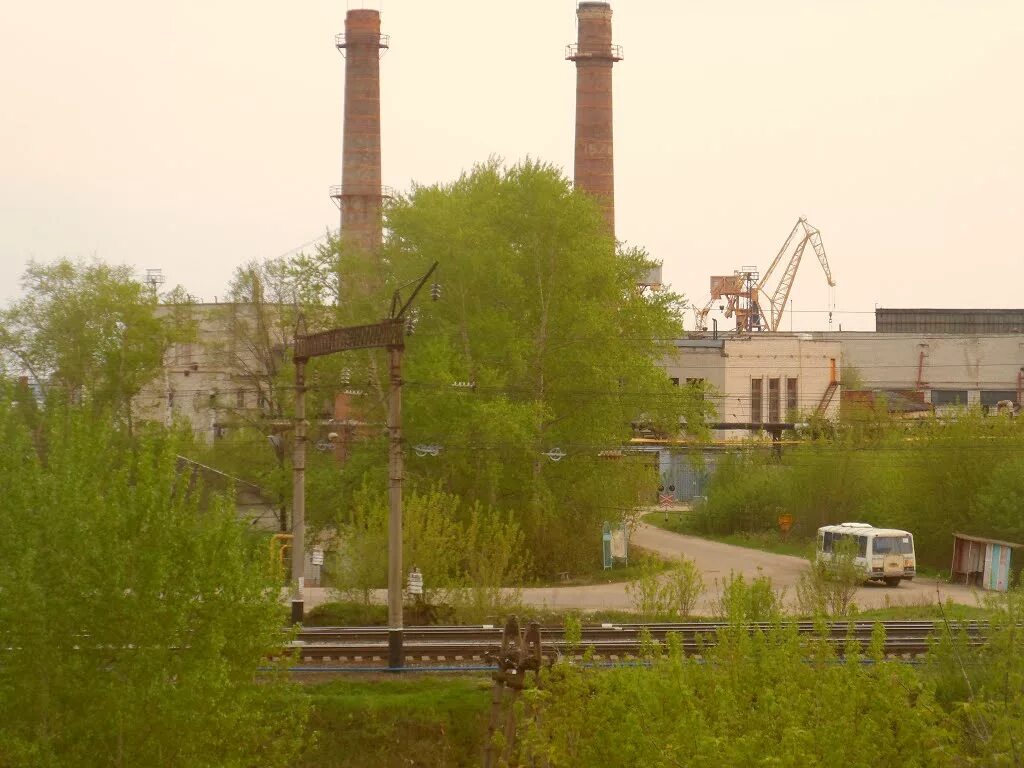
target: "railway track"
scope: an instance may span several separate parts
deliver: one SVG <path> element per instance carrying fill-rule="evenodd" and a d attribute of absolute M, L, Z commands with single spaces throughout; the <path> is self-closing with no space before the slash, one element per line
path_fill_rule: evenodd
<path fill-rule="evenodd" d="M 572 652 L 579 654 L 592 647 L 594 658 L 611 661 L 624 660 L 639 655 L 645 630 L 651 641 L 663 644 L 670 633 L 676 635 L 685 654 L 698 655 L 715 642 L 718 630 L 728 625 L 721 623 L 590 624 L 583 628 L 582 640 Z M 405 627 L 403 640 L 407 666 L 484 663 L 501 644 L 502 626 L 445 626 Z M 386 665 L 388 649 L 388 629 L 384 627 L 322 627 L 302 629 L 290 647 L 300 663 L 324 666 Z M 880 623 L 885 631 L 884 653 L 891 657 L 912 657 L 924 654 L 942 626 L 940 621 L 837 621 L 827 624 L 826 638 L 841 654 L 851 638 L 865 648 L 870 643 L 875 626 Z M 544 654 L 549 658 L 570 652 L 562 626 L 542 627 Z M 965 631 L 972 646 L 984 643 L 985 623 L 965 622 L 952 625 Z M 820 630 L 811 622 L 788 623 L 801 635 L 816 636 Z M 749 631 L 770 629 L 770 624 L 749 624 Z"/>

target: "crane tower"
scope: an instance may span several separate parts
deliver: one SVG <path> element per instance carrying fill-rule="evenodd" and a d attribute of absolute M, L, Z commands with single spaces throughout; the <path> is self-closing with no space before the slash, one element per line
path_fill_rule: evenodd
<path fill-rule="evenodd" d="M 714 276 L 710 278 L 711 297 L 702 308 L 695 310 L 697 330 L 707 330 L 707 316 L 715 301 L 724 301 L 725 317 L 737 316 L 737 331 L 753 332 L 778 330 L 806 246 L 810 244 L 822 266 L 829 288 L 835 286 L 819 230 L 808 223 L 802 216 L 794 226 L 776 256 L 762 275 L 753 267 L 744 267 L 728 276 Z M 767 284 L 795 242 L 796 244 L 775 288 L 768 290 Z"/>

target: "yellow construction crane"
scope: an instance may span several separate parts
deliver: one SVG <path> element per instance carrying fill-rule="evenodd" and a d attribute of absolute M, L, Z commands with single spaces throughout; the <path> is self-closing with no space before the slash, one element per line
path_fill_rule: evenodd
<path fill-rule="evenodd" d="M 707 330 L 707 316 L 715 301 L 726 300 L 726 304 L 722 306 L 728 318 L 736 314 L 738 331 L 778 331 L 793 283 L 806 246 L 810 243 L 824 271 L 829 287 L 836 286 L 830 270 L 819 230 L 808 223 L 806 218 L 800 217 L 776 256 L 762 276 L 752 267 L 743 267 L 730 276 L 714 276 L 710 278 L 711 297 L 703 307 L 695 310 L 697 330 Z M 796 246 L 777 286 L 769 294 L 764 287 L 795 242 Z"/>

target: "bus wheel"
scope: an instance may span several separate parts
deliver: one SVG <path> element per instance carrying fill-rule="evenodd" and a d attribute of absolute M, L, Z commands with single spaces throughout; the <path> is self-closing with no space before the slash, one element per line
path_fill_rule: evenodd
<path fill-rule="evenodd" d="M 884 581 L 887 587 L 898 587 L 900 583 L 901 579 L 898 577 L 885 577 Z"/>

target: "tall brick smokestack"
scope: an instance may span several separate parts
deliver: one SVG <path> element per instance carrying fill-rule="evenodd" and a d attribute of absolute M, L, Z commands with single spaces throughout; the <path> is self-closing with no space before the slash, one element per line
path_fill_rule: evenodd
<path fill-rule="evenodd" d="M 388 37 L 380 35 L 380 11 L 367 9 L 354 9 L 347 12 L 344 33 L 336 36 L 336 46 L 346 58 L 344 111 L 342 185 L 331 189 L 331 194 L 340 207 L 341 237 L 344 244 L 368 254 L 379 252 L 382 235 L 381 139 L 380 120 L 380 58 L 382 50 L 388 48 Z"/>
<path fill-rule="evenodd" d="M 568 47 L 566 58 L 575 62 L 577 69 L 575 149 L 574 182 L 576 187 L 593 195 L 601 203 L 607 224 L 613 236 L 615 228 L 614 197 L 612 69 L 614 64 L 622 59 L 621 47 L 612 44 L 612 9 L 608 2 L 580 2 L 577 9 L 578 25 L 578 42 Z"/>

